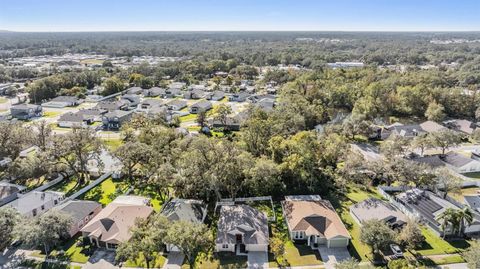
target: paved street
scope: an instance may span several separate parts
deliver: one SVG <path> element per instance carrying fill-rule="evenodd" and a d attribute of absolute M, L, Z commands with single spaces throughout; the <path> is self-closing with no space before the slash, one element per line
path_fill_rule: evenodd
<path fill-rule="evenodd" d="M 328 248 L 324 246 L 320 246 L 318 250 L 321 256 L 323 263 L 324 261 L 325 268 L 330 269 L 336 268 L 335 267 L 335 263 L 340 262 L 351 258 L 351 257 L 347 248 Z"/>
<path fill-rule="evenodd" d="M 180 269 L 182 265 L 185 258 L 185 256 L 180 252 L 173 252 L 173 251 L 168 254 L 167 259 L 163 267 L 163 269 Z"/>

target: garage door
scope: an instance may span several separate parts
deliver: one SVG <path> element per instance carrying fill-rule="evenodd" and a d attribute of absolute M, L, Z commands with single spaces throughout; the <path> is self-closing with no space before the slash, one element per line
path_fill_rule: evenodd
<path fill-rule="evenodd" d="M 333 239 L 329 240 L 329 245 L 327 245 L 331 248 L 338 247 L 346 247 L 348 244 L 349 239 L 341 238 L 339 239 Z"/>
<path fill-rule="evenodd" d="M 249 251 L 268 251 L 268 245 L 263 245 L 249 244 L 251 245 L 246 245 L 246 250 Z"/>

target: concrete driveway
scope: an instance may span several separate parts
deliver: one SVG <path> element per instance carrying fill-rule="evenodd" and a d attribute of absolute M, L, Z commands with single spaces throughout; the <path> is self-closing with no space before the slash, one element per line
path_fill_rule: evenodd
<path fill-rule="evenodd" d="M 248 263 L 247 261 L 248 269 L 268 268 L 268 256 L 267 252 L 254 251 L 250 251 L 249 253 L 248 251 Z"/>
<path fill-rule="evenodd" d="M 175 252 L 173 251 L 168 254 L 167 259 L 163 267 L 163 269 L 180 269 L 182 265 L 185 258 L 185 256 L 180 252 Z"/>
<path fill-rule="evenodd" d="M 325 268 L 329 269 L 331 268 L 335 268 L 335 263 L 340 262 L 351 258 L 350 254 L 347 248 L 346 247 L 342 248 L 331 248 L 323 247 L 323 246 L 318 249 L 325 266 Z"/>

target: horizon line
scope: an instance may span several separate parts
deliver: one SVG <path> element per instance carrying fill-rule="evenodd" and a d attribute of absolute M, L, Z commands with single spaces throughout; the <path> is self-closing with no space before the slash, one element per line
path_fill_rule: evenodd
<path fill-rule="evenodd" d="M 0 29 L 0 33 L 102 33 L 111 32 L 120 33 L 149 32 L 153 33 L 158 32 L 163 32 L 196 33 L 202 33 L 241 32 L 249 32 L 253 33 L 258 32 L 308 32 L 312 33 L 325 32 L 332 32 L 355 33 L 471 33 L 480 32 L 480 30 L 82 30 L 48 31 L 34 31 L 36 30 L 21 31 L 4 29 Z"/>

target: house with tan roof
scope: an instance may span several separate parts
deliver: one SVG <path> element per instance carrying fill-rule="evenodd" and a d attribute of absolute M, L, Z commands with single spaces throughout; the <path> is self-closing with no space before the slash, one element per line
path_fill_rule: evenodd
<path fill-rule="evenodd" d="M 114 249 L 119 243 L 127 241 L 131 238 L 130 228 L 135 224 L 136 219 L 143 219 L 147 218 L 153 213 L 153 209 L 150 205 L 149 199 L 138 196 L 119 196 L 109 204 L 89 222 L 81 230 L 83 236 L 89 238 L 91 243 L 95 244 L 99 247 L 104 247 L 108 249 Z"/>
<path fill-rule="evenodd" d="M 291 239 L 294 241 L 306 242 L 313 250 L 322 245 L 332 248 L 339 247 L 347 247 L 351 238 L 349 233 L 340 218 L 331 204 L 328 200 L 324 200 L 318 195 L 300 195 L 296 196 L 286 196 L 282 204 L 283 211 L 287 224 Z"/>

